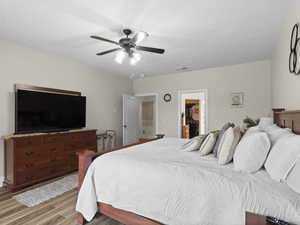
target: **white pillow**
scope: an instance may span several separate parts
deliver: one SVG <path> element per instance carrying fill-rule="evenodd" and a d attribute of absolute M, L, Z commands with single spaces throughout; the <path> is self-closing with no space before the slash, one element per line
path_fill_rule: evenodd
<path fill-rule="evenodd" d="M 286 128 L 281 128 L 274 124 L 274 125 L 269 126 L 263 129 L 268 135 L 270 139 L 272 147 L 280 138 L 282 138 L 293 134 L 290 129 Z"/>
<path fill-rule="evenodd" d="M 261 132 L 261 129 L 257 126 L 253 126 L 255 127 L 252 127 L 248 129 L 247 130 L 243 137 L 247 136 L 253 133 L 260 132 Z"/>
<path fill-rule="evenodd" d="M 273 122 L 273 118 L 269 117 L 263 117 L 262 119 L 261 117 L 258 125 L 259 130 L 260 129 L 265 129 L 265 128 L 270 126 L 274 124 Z"/>
<path fill-rule="evenodd" d="M 199 150 L 201 143 L 201 141 L 199 139 L 195 138 L 192 139 L 188 142 L 183 145 L 182 146 L 181 148 L 183 151 L 190 152 Z"/>
<path fill-rule="evenodd" d="M 200 149 L 199 150 L 200 155 L 203 156 L 208 154 L 212 152 L 214 148 L 217 138 L 218 134 L 216 133 L 210 133 L 205 139 L 201 145 Z"/>
<path fill-rule="evenodd" d="M 237 146 L 236 149 L 233 159 L 234 163 L 234 170 L 238 171 L 242 171 L 250 173 L 252 173 L 257 171 L 263 166 L 269 152 L 271 145 L 268 135 L 264 132 L 251 132 L 253 133 L 247 135 L 243 137 Z"/>
<path fill-rule="evenodd" d="M 199 136 L 195 137 L 191 139 L 186 143 L 181 146 L 181 148 L 183 151 L 192 152 L 190 151 L 195 151 L 199 150 L 200 147 L 205 138 L 205 136 Z"/>
<path fill-rule="evenodd" d="M 268 126 L 262 128 L 263 131 L 268 132 L 269 132 L 276 129 L 281 128 L 275 124 Z"/>
<path fill-rule="evenodd" d="M 290 188 L 291 188 L 296 192 L 300 194 L 300 181 L 299 176 L 300 178 L 300 160 L 298 159 L 295 165 L 287 177 L 286 182 Z"/>
<path fill-rule="evenodd" d="M 232 161 L 235 149 L 240 139 L 241 135 L 240 128 L 238 127 L 234 127 L 236 128 L 229 127 L 231 128 L 228 128 L 222 137 L 219 148 L 218 153 L 218 163 L 222 165 L 224 165 Z"/>
<path fill-rule="evenodd" d="M 284 181 L 290 171 L 294 166 L 297 160 L 300 155 L 300 135 L 296 135 L 292 134 L 294 135 L 289 135 L 279 139 L 271 149 L 270 153 L 266 161 L 265 166 L 266 170 L 274 180 L 279 181 Z"/>

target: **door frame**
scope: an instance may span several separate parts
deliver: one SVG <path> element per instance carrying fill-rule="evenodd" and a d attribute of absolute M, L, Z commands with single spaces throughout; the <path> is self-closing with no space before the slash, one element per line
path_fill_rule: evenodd
<path fill-rule="evenodd" d="M 122 97 L 122 143 L 124 146 L 125 142 L 125 126 L 124 122 L 125 118 L 124 103 L 124 98 L 127 97 L 136 97 L 135 95 L 125 94 L 123 94 Z"/>
<path fill-rule="evenodd" d="M 204 93 L 205 105 L 204 109 L 205 121 L 205 125 L 204 123 L 205 129 L 204 128 L 205 133 L 208 133 L 208 97 L 208 89 L 199 89 L 197 90 L 179 90 L 178 93 L 178 137 L 181 138 L 181 134 L 182 130 L 181 125 L 181 118 L 182 102 L 182 98 L 181 98 L 183 94 L 195 93 L 199 93 L 200 92 Z"/>
<path fill-rule="evenodd" d="M 155 98 L 155 133 L 158 134 L 158 93 L 137 93 L 139 94 L 134 94 L 135 97 L 141 97 L 150 96 L 154 96 Z"/>

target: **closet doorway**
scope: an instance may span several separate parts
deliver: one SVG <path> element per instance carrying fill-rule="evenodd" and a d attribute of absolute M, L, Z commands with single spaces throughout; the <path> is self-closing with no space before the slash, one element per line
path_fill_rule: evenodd
<path fill-rule="evenodd" d="M 193 90 L 189 91 L 179 91 L 179 114 L 178 131 L 179 137 L 189 139 L 199 135 L 207 133 L 207 124 L 208 120 L 207 115 L 207 90 Z"/>
<path fill-rule="evenodd" d="M 147 140 L 153 138 L 157 134 L 158 118 L 158 111 L 157 94 L 140 94 L 133 96 L 127 95 L 123 95 L 123 145 L 126 145 L 134 143 L 138 141 L 142 141 Z"/>
<path fill-rule="evenodd" d="M 139 140 L 142 141 L 147 140 L 154 137 L 157 133 L 157 121 L 158 116 L 157 103 L 157 94 L 151 93 L 147 94 L 144 94 L 134 95 L 138 98 L 139 102 Z"/>

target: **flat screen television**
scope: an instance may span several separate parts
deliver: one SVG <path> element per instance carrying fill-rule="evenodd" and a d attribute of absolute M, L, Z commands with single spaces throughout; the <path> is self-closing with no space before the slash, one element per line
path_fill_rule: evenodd
<path fill-rule="evenodd" d="M 25 133 L 44 132 L 62 131 L 86 127 L 86 97 L 82 96 L 78 96 L 40 92 L 24 90 L 16 90 L 15 95 L 15 134 Z"/>

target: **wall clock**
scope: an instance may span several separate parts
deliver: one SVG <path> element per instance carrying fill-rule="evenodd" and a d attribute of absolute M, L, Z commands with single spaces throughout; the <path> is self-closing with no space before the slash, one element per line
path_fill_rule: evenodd
<path fill-rule="evenodd" d="M 299 28 L 299 24 L 295 24 L 292 31 L 291 37 L 290 48 L 289 65 L 289 69 L 290 73 L 294 73 L 295 75 L 299 75 L 300 73 L 300 45 Z"/>
<path fill-rule="evenodd" d="M 171 98 L 171 94 L 167 93 L 168 94 L 165 94 L 163 98 L 165 102 L 170 102 L 172 97 Z"/>

